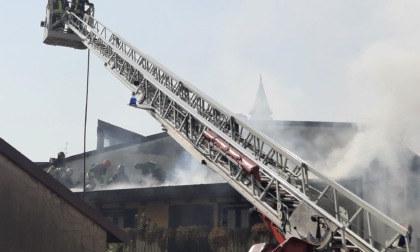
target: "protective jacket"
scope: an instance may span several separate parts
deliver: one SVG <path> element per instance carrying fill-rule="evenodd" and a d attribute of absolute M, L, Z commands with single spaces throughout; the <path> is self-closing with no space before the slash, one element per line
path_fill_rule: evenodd
<path fill-rule="evenodd" d="M 53 13 L 56 14 L 63 14 L 65 6 L 64 7 L 64 3 L 63 0 L 52 0 L 51 3 L 51 8 Z"/>
<path fill-rule="evenodd" d="M 98 163 L 98 164 L 93 165 L 91 169 L 90 169 L 88 174 L 98 181 L 100 184 L 104 184 L 104 177 L 107 171 L 107 167 L 103 164 L 102 163 Z"/>
<path fill-rule="evenodd" d="M 88 0 L 73 0 L 72 3 L 72 7 L 71 11 L 77 14 L 84 13 L 85 9 L 84 11 L 84 5 L 86 4 L 90 4 Z"/>

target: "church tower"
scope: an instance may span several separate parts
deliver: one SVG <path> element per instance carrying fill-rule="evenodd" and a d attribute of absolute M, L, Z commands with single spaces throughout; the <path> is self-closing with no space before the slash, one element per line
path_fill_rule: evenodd
<path fill-rule="evenodd" d="M 268 103 L 262 81 L 262 77 L 260 73 L 260 83 L 258 89 L 256 98 L 253 106 L 251 110 L 249 115 L 250 115 L 249 119 L 252 120 L 272 120 L 272 112 Z"/>

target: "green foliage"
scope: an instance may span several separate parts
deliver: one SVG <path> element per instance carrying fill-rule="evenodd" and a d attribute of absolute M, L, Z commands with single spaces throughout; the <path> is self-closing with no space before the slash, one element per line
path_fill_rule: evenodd
<path fill-rule="evenodd" d="M 148 244 L 152 244 L 153 242 L 157 241 L 158 233 L 158 227 L 156 223 L 155 223 L 151 225 L 150 225 L 147 229 L 145 233 L 145 239 L 144 239 Z"/>
<path fill-rule="evenodd" d="M 141 212 L 143 213 L 136 215 L 136 228 L 134 229 L 138 239 L 145 241 L 148 245 L 157 244 L 161 251 L 166 251 L 168 244 L 168 240 L 170 236 L 170 230 L 164 227 L 156 225 L 158 223 L 152 223 L 151 218 L 147 216 L 145 212 Z"/>
<path fill-rule="evenodd" d="M 122 248 L 122 244 L 120 243 L 108 243 L 107 246 L 106 252 L 116 252 L 120 251 L 120 248 Z"/>
<path fill-rule="evenodd" d="M 199 236 L 198 228 L 195 224 L 190 226 L 180 226 L 176 229 L 175 234 L 175 238 L 177 245 L 187 251 L 192 251 L 196 244 Z"/>
<path fill-rule="evenodd" d="M 195 239 L 196 237 L 197 239 L 197 226 L 195 225 L 191 225 L 193 226 L 179 226 L 176 230 L 176 241 L 183 242 L 187 242 Z"/>
<path fill-rule="evenodd" d="M 228 229 L 221 227 L 215 227 L 209 232 L 208 237 L 208 241 L 213 252 L 214 251 L 219 251 L 219 249 L 228 247 L 230 239 L 230 233 Z"/>
<path fill-rule="evenodd" d="M 166 251 L 168 246 L 168 240 L 171 236 L 171 231 L 163 227 L 157 227 L 157 241 L 158 245 L 161 250 L 162 251 Z"/>
<path fill-rule="evenodd" d="M 136 224 L 137 222 L 136 228 L 137 234 L 140 239 L 144 240 L 145 238 L 146 233 L 149 228 L 151 224 L 151 220 L 150 217 L 146 216 L 146 213 L 144 212 L 139 215 L 138 213 L 136 216 Z"/>
<path fill-rule="evenodd" d="M 257 242 L 261 241 L 263 239 L 269 239 L 271 236 L 271 232 L 268 226 L 264 223 L 257 223 L 252 226 L 251 233 L 251 237 Z"/>

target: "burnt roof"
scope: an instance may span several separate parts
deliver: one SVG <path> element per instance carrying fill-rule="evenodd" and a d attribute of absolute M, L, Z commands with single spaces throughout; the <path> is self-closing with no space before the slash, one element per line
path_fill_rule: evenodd
<path fill-rule="evenodd" d="M 120 242 L 127 243 L 129 240 L 128 234 L 106 218 L 98 211 L 90 206 L 85 202 L 75 195 L 67 188 L 44 171 L 39 169 L 35 163 L 34 163 L 1 138 L 0 139 L 0 152 L 12 162 L 31 176 L 40 182 L 45 186 L 61 197 L 70 204 L 103 228 L 107 233 L 107 242 Z"/>
<path fill-rule="evenodd" d="M 165 186 L 141 188 L 119 189 L 101 190 L 85 192 L 85 200 L 91 204 L 117 203 L 142 202 L 162 201 L 179 200 L 185 200 L 187 201 L 197 199 L 205 199 L 212 200 L 224 198 L 234 199 L 238 201 L 246 201 L 241 194 L 240 194 L 227 183 L 217 183 L 213 184 L 184 185 L 170 186 Z M 82 192 L 75 192 L 76 195 L 82 196 Z"/>

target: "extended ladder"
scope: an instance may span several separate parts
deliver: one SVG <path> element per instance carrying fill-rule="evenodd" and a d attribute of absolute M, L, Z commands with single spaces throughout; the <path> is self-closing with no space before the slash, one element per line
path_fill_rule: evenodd
<path fill-rule="evenodd" d="M 141 103 L 138 107 L 146 110 L 165 127 L 170 135 L 196 158 L 219 174 L 251 203 L 287 237 L 295 237 L 319 245 L 319 250 L 330 246 L 332 250 L 359 251 L 386 251 L 402 236 L 408 245 L 408 230 L 385 215 L 299 158 L 252 127 L 218 103 L 138 49 L 110 30 L 94 18 L 86 15 L 83 21 L 72 13 L 66 12 L 64 16 L 66 25 L 79 36 L 83 44 L 93 52 L 103 61 L 106 68 L 135 94 Z M 322 221 L 322 234 L 315 236 L 316 229 Z M 409 245 L 405 249 L 409 251 Z"/>

